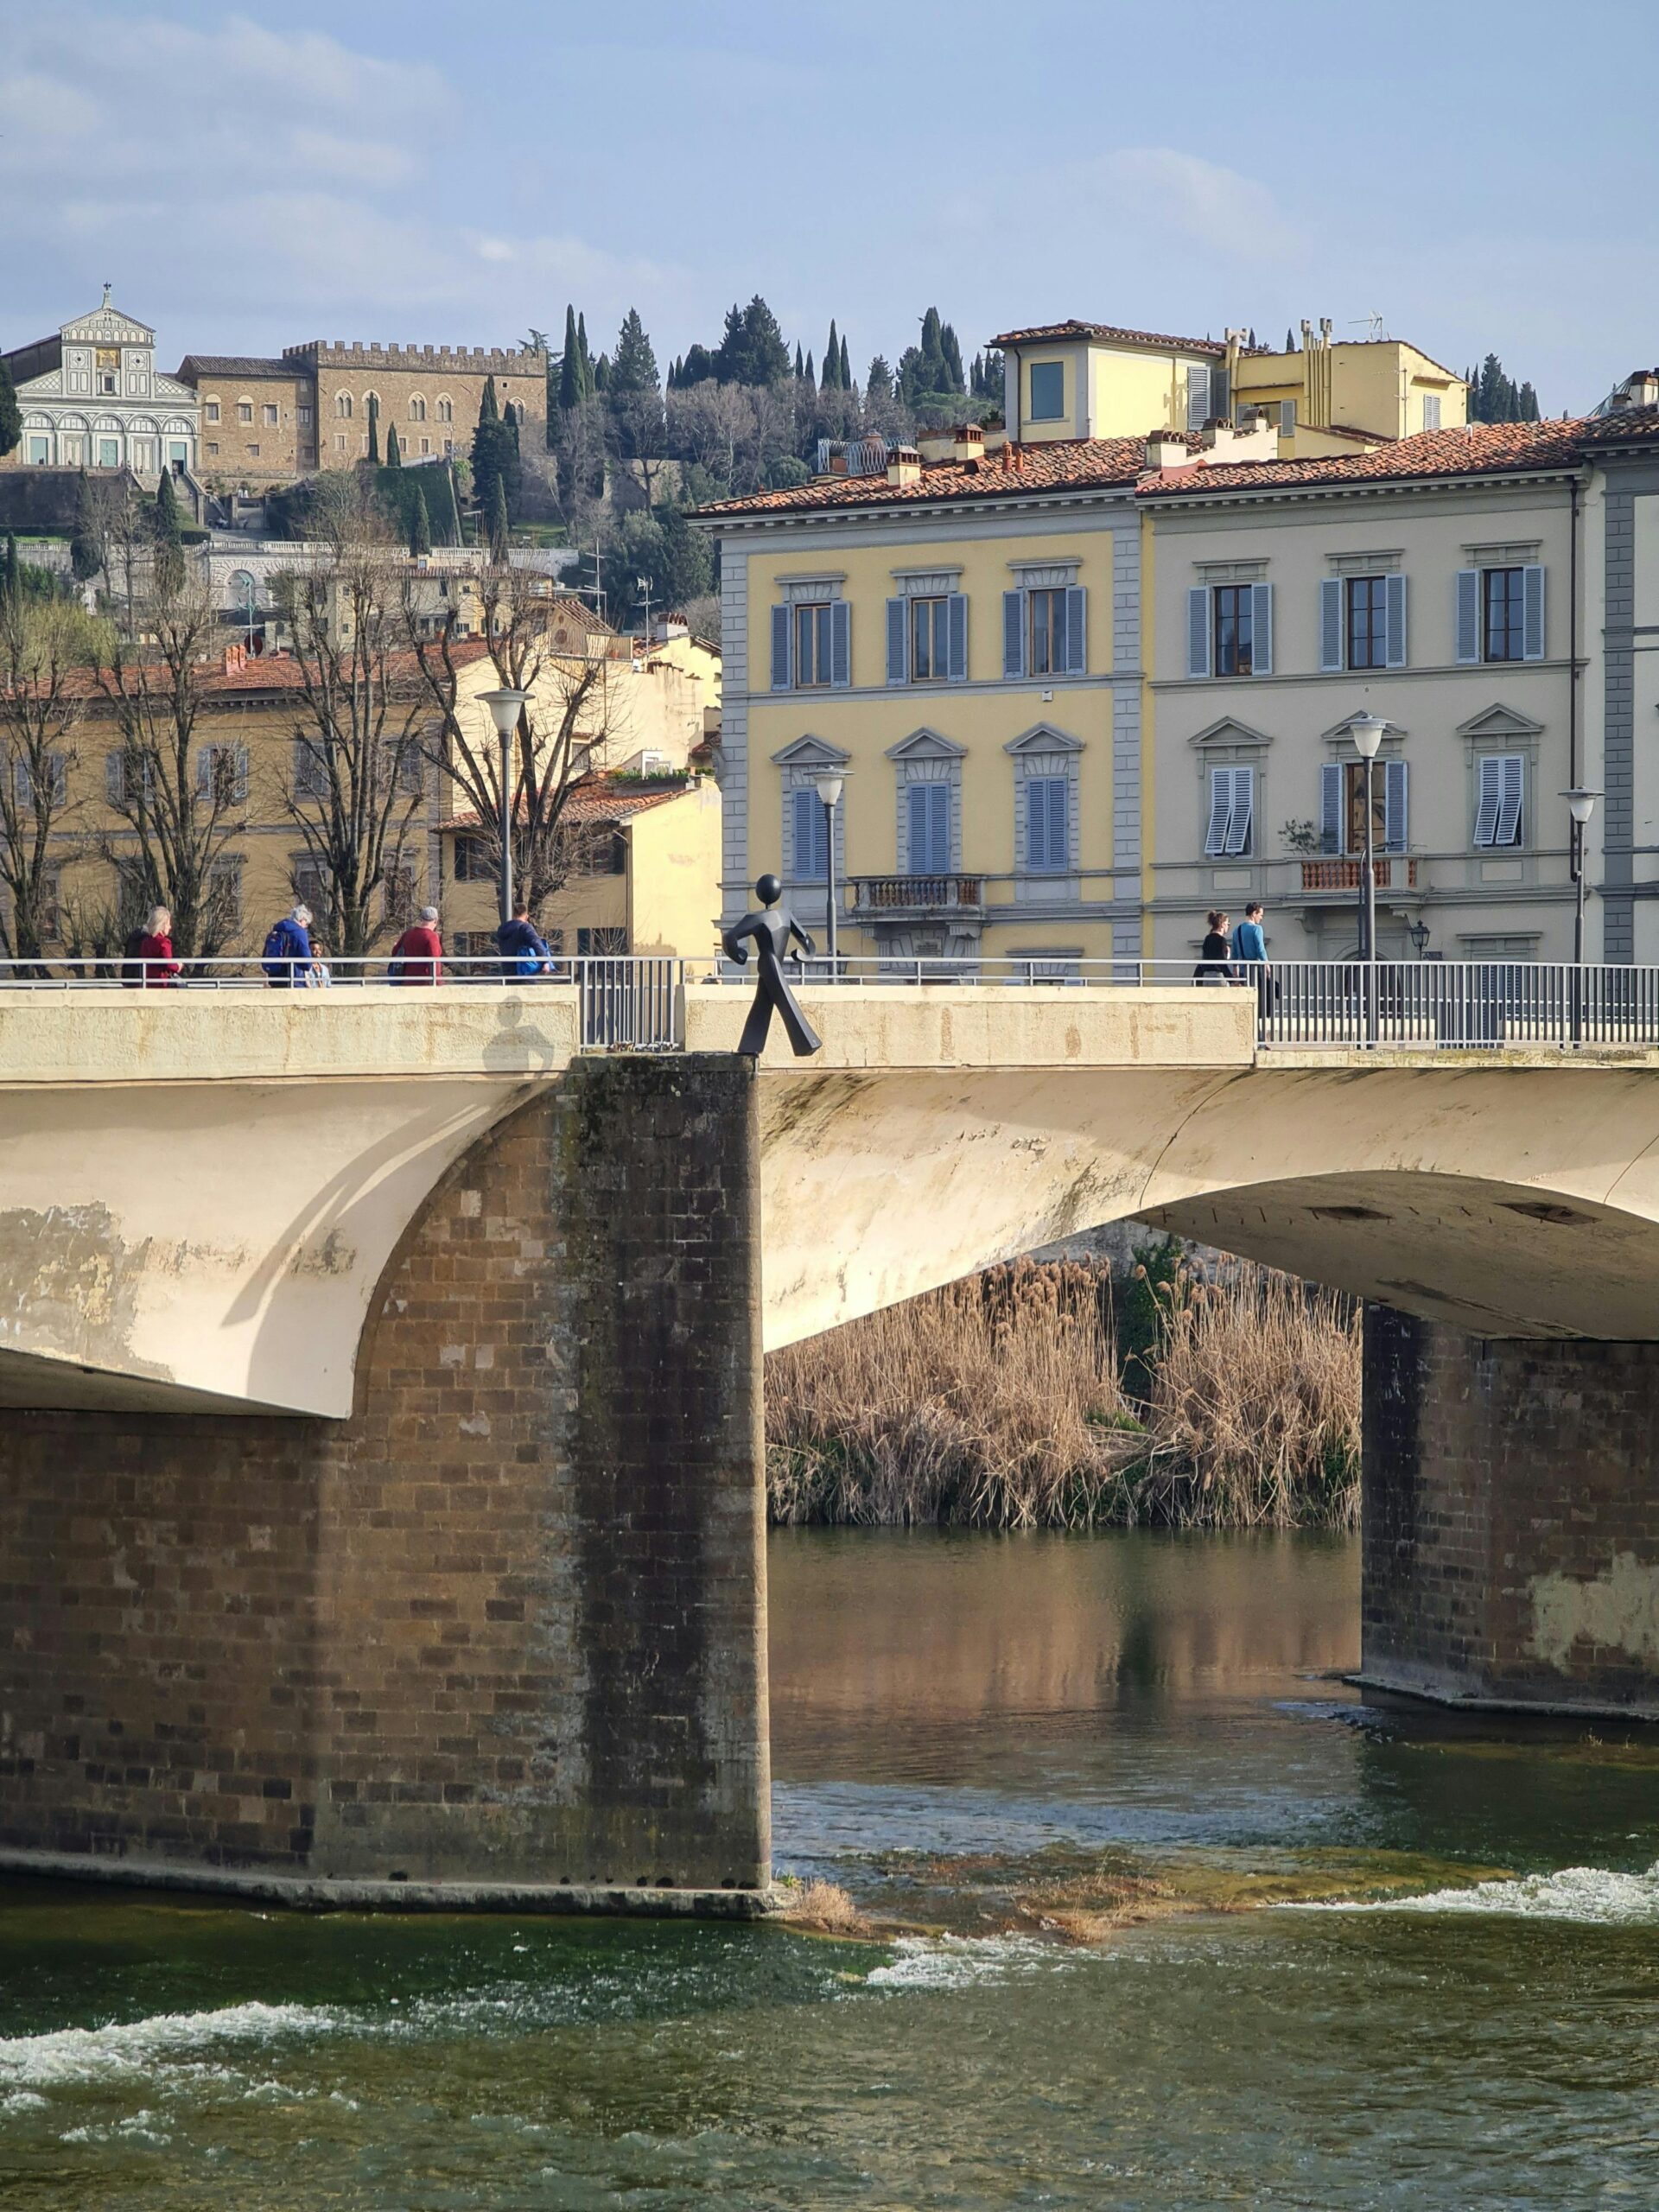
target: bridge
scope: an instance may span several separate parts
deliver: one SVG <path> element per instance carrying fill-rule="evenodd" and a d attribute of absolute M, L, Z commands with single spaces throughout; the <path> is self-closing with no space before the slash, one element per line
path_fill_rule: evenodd
<path fill-rule="evenodd" d="M 1561 985 L 1499 976 L 1282 975 L 1277 995 L 1149 979 L 839 979 L 804 988 L 822 1055 L 737 1059 L 744 991 L 619 963 L 561 983 L 301 992 L 16 988 L 0 1003 L 0 1862 L 312 1900 L 759 1910 L 769 1879 L 760 1352 L 1087 1227 L 1135 1214 L 1366 1298 L 1363 1670 L 1376 1683 L 1460 1701 L 1659 1713 L 1659 1058 L 1637 971 L 1568 971 Z"/>

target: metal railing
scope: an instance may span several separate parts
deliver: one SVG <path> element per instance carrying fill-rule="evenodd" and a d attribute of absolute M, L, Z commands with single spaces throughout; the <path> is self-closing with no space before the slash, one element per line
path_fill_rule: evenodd
<path fill-rule="evenodd" d="M 1202 986 L 1252 994 L 1257 1039 L 1264 1047 L 1485 1049 L 1590 1046 L 1659 1047 L 1659 967 L 1610 967 L 1523 962 L 1274 962 L 1264 969 L 1128 957 L 1096 959 L 1058 954 L 989 957 L 859 955 L 791 962 L 790 974 L 802 983 L 853 991 L 880 986 L 1120 990 Z M 149 964 L 117 955 L 0 961 L 0 992 L 295 990 L 306 998 L 373 985 L 521 992 L 575 986 L 583 1049 L 675 1050 L 683 1046 L 683 986 L 703 982 L 744 992 L 753 989 L 754 968 L 672 956 L 552 957 L 537 973 L 499 955 L 444 955 L 439 965 L 381 953 L 307 964 L 238 956 Z"/>

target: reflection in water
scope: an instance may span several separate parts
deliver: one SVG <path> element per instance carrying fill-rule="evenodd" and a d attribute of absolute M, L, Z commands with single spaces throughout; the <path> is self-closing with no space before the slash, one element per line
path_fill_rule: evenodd
<path fill-rule="evenodd" d="M 1659 1734 L 1500 1723 L 1363 1699 L 1338 1679 L 1357 1656 L 1357 1555 L 1347 1540 L 915 1535 L 793 1531 L 772 1546 L 772 1675 L 779 1858 L 840 1879 L 870 1907 L 950 1931 L 841 1945 L 767 1928 L 277 1915 L 41 1885 L 0 1885 L 0 2177 L 8 2201 L 48 2212 L 126 2208 L 547 2208 L 1120 2207 L 1166 2212 L 1229 2203 L 1440 2212 L 1654 2201 L 1659 2022 Z"/>

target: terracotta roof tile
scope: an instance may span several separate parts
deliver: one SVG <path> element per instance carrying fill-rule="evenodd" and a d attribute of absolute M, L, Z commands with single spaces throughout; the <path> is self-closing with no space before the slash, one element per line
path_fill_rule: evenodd
<path fill-rule="evenodd" d="M 1031 327 L 1002 334 L 988 341 L 993 347 L 1081 339 L 1127 342 L 1224 358 L 1227 351 L 1225 343 L 1208 337 L 1202 340 L 1096 323 L 1076 318 L 1053 324 Z"/>
<path fill-rule="evenodd" d="M 1580 455 L 1588 426 L 1582 419 L 1519 424 L 1483 424 L 1421 433 L 1366 453 L 1301 461 L 1232 463 L 1171 472 L 1141 484 L 1139 497 L 1183 496 L 1243 490 L 1268 491 L 1278 488 L 1505 473 L 1543 467 L 1571 466 Z"/>
<path fill-rule="evenodd" d="M 1628 410 L 1592 418 L 1583 427 L 1586 445 L 1597 447 L 1621 443 L 1641 443 L 1659 440 L 1659 408 Z"/>
<path fill-rule="evenodd" d="M 572 786 L 564 799 L 561 817 L 576 824 L 599 825 L 620 822 L 683 795 L 690 779 L 683 775 L 652 784 L 621 781 L 613 775 L 601 773 Z M 444 830 L 476 827 L 480 818 L 475 810 L 469 809 L 445 817 L 438 826 Z"/>
<path fill-rule="evenodd" d="M 918 504 L 941 499 L 978 499 L 1039 492 L 1132 485 L 1145 466 L 1145 438 L 1054 441 L 1040 444 L 1007 445 L 976 461 L 950 460 L 925 466 L 919 480 L 894 486 L 883 476 L 821 478 L 806 485 L 717 503 L 696 511 L 701 518 Z"/>

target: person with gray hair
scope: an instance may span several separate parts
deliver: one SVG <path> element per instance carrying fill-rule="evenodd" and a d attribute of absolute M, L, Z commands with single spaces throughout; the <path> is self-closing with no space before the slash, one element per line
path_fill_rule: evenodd
<path fill-rule="evenodd" d="M 442 981 L 442 947 L 439 929 L 439 911 L 434 905 L 422 907 L 418 922 L 404 931 L 393 947 L 388 980 L 398 983 L 435 985 Z"/>
<path fill-rule="evenodd" d="M 302 899 L 295 905 L 289 914 L 278 920 L 267 935 L 261 957 L 261 965 L 270 987 L 302 988 L 308 980 L 314 955 L 309 931 L 312 912 Z"/>

